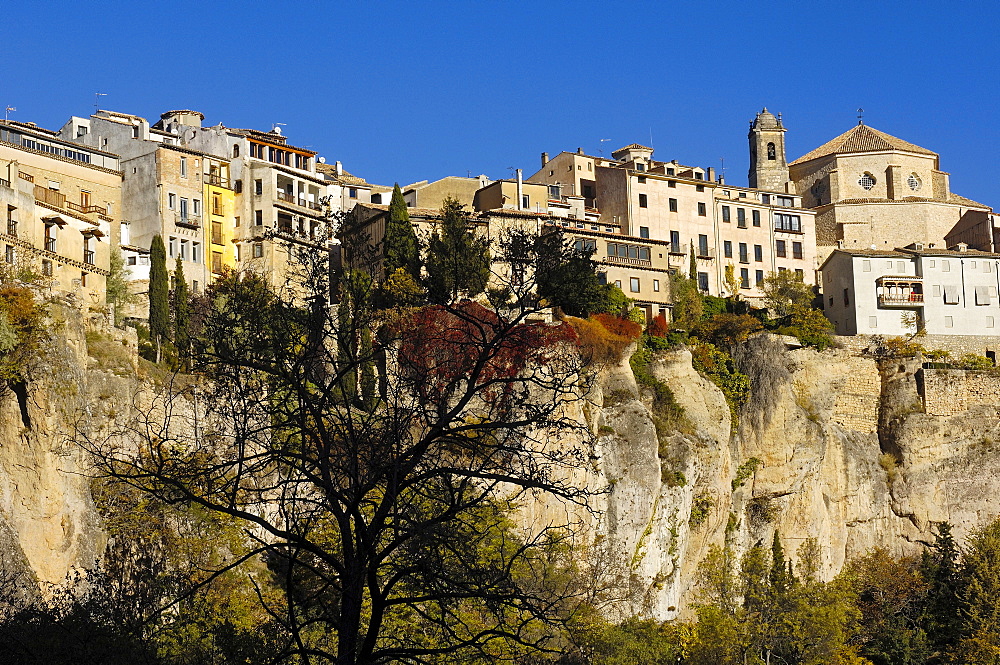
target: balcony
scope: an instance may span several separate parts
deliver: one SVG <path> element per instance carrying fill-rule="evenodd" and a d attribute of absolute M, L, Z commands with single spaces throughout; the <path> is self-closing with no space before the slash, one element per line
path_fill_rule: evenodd
<path fill-rule="evenodd" d="M 696 248 L 696 257 L 702 259 L 712 259 L 716 258 L 716 251 L 714 247 L 708 247 L 700 246 Z"/>
<path fill-rule="evenodd" d="M 56 238 L 50 237 L 46 237 L 44 240 L 44 250 L 55 253 L 56 251 Z"/>
<path fill-rule="evenodd" d="M 320 205 L 311 201 L 308 201 L 303 195 L 297 198 L 295 194 L 278 190 L 277 195 L 278 200 L 284 201 L 305 208 L 318 211 L 321 210 Z"/>
<path fill-rule="evenodd" d="M 20 172 L 18 174 L 20 178 L 30 183 L 34 183 L 34 177 L 31 175 L 26 173 Z"/>
<path fill-rule="evenodd" d="M 100 215 L 107 215 L 107 209 L 104 207 L 93 205 L 86 205 L 86 206 L 68 201 L 65 205 L 67 209 L 86 214 L 96 213 Z"/>
<path fill-rule="evenodd" d="M 899 277 L 887 276 L 876 279 L 878 307 L 901 307 L 908 308 L 924 306 L 924 297 L 922 280 L 918 277 Z"/>
<path fill-rule="evenodd" d="M 200 217 L 191 215 L 183 215 L 179 213 L 175 213 L 175 225 L 195 229 L 200 228 Z"/>
<path fill-rule="evenodd" d="M 905 307 L 922 306 L 924 302 L 924 294 L 920 293 L 903 293 L 899 294 L 886 294 L 878 296 L 878 305 L 881 307 Z"/>
<path fill-rule="evenodd" d="M 66 208 L 65 195 L 58 191 L 46 188 L 39 185 L 34 185 L 34 196 L 35 200 L 54 207 L 61 208 Z"/>
<path fill-rule="evenodd" d="M 10 181 L 5 179 L 0 178 L 0 186 L 11 188 Z"/>
<path fill-rule="evenodd" d="M 668 245 L 668 250 L 669 254 L 682 255 L 687 255 L 690 250 L 689 245 L 685 243 L 673 243 L 673 242 Z"/>
<path fill-rule="evenodd" d="M 606 257 L 606 262 L 613 264 L 640 266 L 651 266 L 651 261 L 636 258 L 613 256 Z"/>
<path fill-rule="evenodd" d="M 217 186 L 229 189 L 232 189 L 229 178 L 215 173 L 208 173 L 203 176 L 205 185 L 206 184 Z"/>

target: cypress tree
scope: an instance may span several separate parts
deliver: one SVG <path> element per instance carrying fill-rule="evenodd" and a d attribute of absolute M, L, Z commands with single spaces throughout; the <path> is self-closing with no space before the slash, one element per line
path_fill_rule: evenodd
<path fill-rule="evenodd" d="M 190 342 L 190 330 L 191 308 L 188 286 L 186 281 L 180 256 L 177 256 L 174 274 L 175 282 L 173 297 L 174 343 L 183 359 L 189 350 Z"/>
<path fill-rule="evenodd" d="M 415 232 L 410 221 L 407 207 L 398 183 L 394 187 L 388 213 L 389 217 L 386 229 L 383 248 L 385 276 L 389 278 L 397 269 L 402 268 L 415 278 L 420 278 L 420 264 L 419 249 Z"/>
<path fill-rule="evenodd" d="M 697 281 L 698 276 L 697 263 L 693 240 L 691 243 L 690 260 L 689 271 L 689 275 L 691 279 Z"/>
<path fill-rule="evenodd" d="M 168 341 L 170 337 L 170 311 L 168 281 L 166 262 L 166 253 L 162 237 L 158 234 L 153 237 L 150 249 L 150 266 L 148 295 L 149 299 L 149 322 L 150 338 L 154 347 L 157 351 L 157 361 L 159 358 L 159 350 L 162 344 Z"/>
<path fill-rule="evenodd" d="M 441 211 L 442 218 L 438 229 L 434 232 L 429 247 L 426 266 L 428 294 L 432 302 L 443 304 L 457 300 L 460 293 L 473 297 L 483 292 L 487 285 L 491 260 L 488 240 L 477 236 L 474 230 L 470 229 L 471 222 L 463 204 L 450 197 L 444 201 Z"/>

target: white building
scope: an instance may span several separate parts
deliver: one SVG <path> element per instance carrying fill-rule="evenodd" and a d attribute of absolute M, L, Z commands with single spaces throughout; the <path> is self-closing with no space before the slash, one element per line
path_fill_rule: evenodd
<path fill-rule="evenodd" d="M 821 266 L 825 313 L 839 335 L 907 335 L 923 327 L 928 335 L 993 336 L 1000 334 L 1000 301 L 998 297 L 1000 282 L 1000 254 L 971 250 L 963 243 L 949 250 L 915 244 L 892 250 L 836 249 Z"/>

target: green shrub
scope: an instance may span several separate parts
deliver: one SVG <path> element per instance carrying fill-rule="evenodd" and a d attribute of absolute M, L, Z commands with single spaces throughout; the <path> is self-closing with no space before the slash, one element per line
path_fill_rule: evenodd
<path fill-rule="evenodd" d="M 699 372 L 719 387 L 729 404 L 732 415 L 732 427 L 736 427 L 738 423 L 738 410 L 750 397 L 750 381 L 748 377 L 737 370 L 731 356 L 710 343 L 704 342 L 695 342 L 691 347 L 693 367 Z"/>
<path fill-rule="evenodd" d="M 731 483 L 732 489 L 734 491 L 745 484 L 745 483 L 756 471 L 762 465 L 762 461 L 758 458 L 752 456 L 738 467 L 736 474 Z"/>

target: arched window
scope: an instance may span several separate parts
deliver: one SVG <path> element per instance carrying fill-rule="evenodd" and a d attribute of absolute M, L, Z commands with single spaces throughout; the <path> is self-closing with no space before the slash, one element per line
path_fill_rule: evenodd
<path fill-rule="evenodd" d="M 768 160 L 776 160 L 776 155 L 775 144 L 772 142 L 767 143 L 767 156 Z"/>
<path fill-rule="evenodd" d="M 234 144 L 233 147 L 233 157 L 236 158 L 240 156 L 240 148 L 239 144 Z"/>

